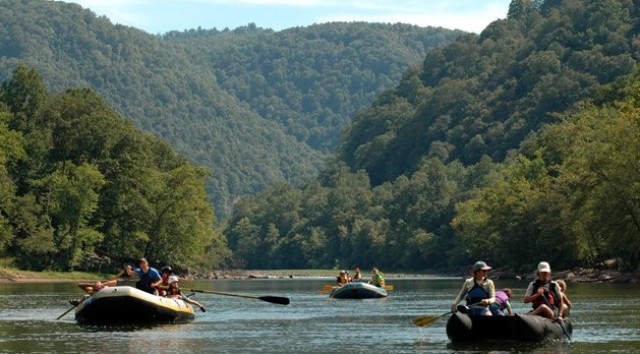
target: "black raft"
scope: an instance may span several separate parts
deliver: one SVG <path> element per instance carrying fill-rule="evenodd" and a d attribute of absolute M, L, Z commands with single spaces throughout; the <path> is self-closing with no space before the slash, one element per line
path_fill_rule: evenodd
<path fill-rule="evenodd" d="M 494 316 L 469 316 L 463 313 L 457 312 L 450 317 L 447 323 L 446 328 L 447 335 L 452 342 L 463 342 L 493 340 L 498 341 L 537 342 L 559 339 L 570 339 L 572 332 L 572 325 L 568 318 L 561 322 L 539 316 L 534 315 Z"/>

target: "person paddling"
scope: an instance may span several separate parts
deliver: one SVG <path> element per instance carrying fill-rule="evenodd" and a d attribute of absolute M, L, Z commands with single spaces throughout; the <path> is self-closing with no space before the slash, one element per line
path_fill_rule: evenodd
<path fill-rule="evenodd" d="M 385 285 L 385 278 L 384 273 L 381 272 L 377 267 L 373 267 L 372 270 L 372 275 L 371 279 L 369 283 L 374 285 L 377 287 L 384 287 Z"/>
<path fill-rule="evenodd" d="M 491 316 L 492 314 L 488 307 L 495 302 L 495 286 L 492 280 L 487 278 L 487 274 L 492 268 L 483 261 L 478 261 L 474 264 L 473 271 L 473 277 L 466 279 L 461 290 L 451 306 L 451 313 L 457 312 L 457 306 L 459 302 L 466 298 L 467 307 L 473 305 L 474 307 L 470 308 L 468 314 L 474 316 Z"/>
<path fill-rule="evenodd" d="M 107 287 L 116 286 L 119 280 L 123 275 L 127 274 L 127 272 L 132 270 L 132 267 L 130 265 L 126 265 L 123 270 L 118 273 L 114 278 L 109 280 L 99 281 L 92 283 L 79 283 L 78 286 L 79 287 L 90 295 L 91 295 Z"/>
<path fill-rule="evenodd" d="M 560 287 L 556 282 L 551 280 L 551 269 L 548 262 L 543 261 L 539 263 L 536 271 L 537 279 L 529 284 L 524 297 L 524 303 L 532 303 L 532 310 L 529 314 L 542 316 L 549 318 L 554 318 L 554 310 L 558 308 L 558 319 L 564 318 L 564 310 L 565 306 L 562 300 L 562 296 L 560 291 Z"/>

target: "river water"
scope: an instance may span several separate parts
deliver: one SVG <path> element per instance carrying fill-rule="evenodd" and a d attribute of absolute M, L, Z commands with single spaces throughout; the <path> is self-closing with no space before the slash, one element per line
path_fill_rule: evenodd
<path fill-rule="evenodd" d="M 638 303 L 640 285 L 592 284 L 570 284 L 568 293 L 574 305 L 571 315 L 574 327 L 573 339 L 539 344 L 498 343 L 467 345 L 452 345 L 445 334 L 446 316 L 428 327 L 417 328 L 410 321 L 416 316 L 444 314 L 463 283 L 461 279 L 428 278 L 424 279 L 390 279 L 386 282 L 395 287 L 387 299 L 351 300 L 337 300 L 320 291 L 323 285 L 332 283 L 332 279 L 306 279 L 220 280 L 183 283 L 182 287 L 261 296 L 283 296 L 292 299 L 288 307 L 258 300 L 198 293 L 194 299 L 206 306 L 207 313 L 197 311 L 195 321 L 185 324 L 109 328 L 76 325 L 72 312 L 60 320 L 55 319 L 69 308 L 68 300 L 81 297 L 81 291 L 72 283 L 46 284 L 0 283 L 0 353 L 9 353 L 319 353 L 582 353 L 637 353 L 640 349 L 640 307 Z M 498 287 L 511 287 L 514 291 L 515 312 L 526 312 L 529 308 L 520 302 L 528 283 L 522 282 L 495 281 Z"/>

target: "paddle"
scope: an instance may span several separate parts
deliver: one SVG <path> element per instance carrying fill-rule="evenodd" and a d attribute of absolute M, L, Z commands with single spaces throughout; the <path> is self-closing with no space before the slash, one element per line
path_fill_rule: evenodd
<path fill-rule="evenodd" d="M 87 292 L 87 293 L 91 295 L 97 291 L 102 290 L 100 289 L 94 289 L 95 282 L 93 283 L 78 283 L 78 287 Z M 125 274 L 125 270 L 123 270 L 118 273 L 110 280 L 101 281 L 101 283 L 105 284 L 107 285 L 103 285 L 103 288 L 108 286 L 115 285 L 117 284 L 117 280 L 123 275 Z"/>
<path fill-rule="evenodd" d="M 287 305 L 290 303 L 290 299 L 285 297 L 269 296 L 257 296 L 241 294 L 237 294 L 221 292 L 194 289 L 190 289 L 191 292 L 195 292 L 213 294 L 225 296 L 241 297 L 243 298 L 256 299 L 271 303 L 283 305 Z"/>
<path fill-rule="evenodd" d="M 557 322 L 561 328 L 563 332 L 567 338 L 569 342 L 571 341 L 571 337 L 566 328 L 563 320 L 558 320 Z M 547 296 L 548 292 L 547 294 L 546 290 L 542 296 L 545 303 L 553 312 L 553 309 L 548 300 Z M 558 308 L 558 318 L 560 315 L 560 308 Z"/>
<path fill-rule="evenodd" d="M 80 302 L 76 303 L 78 304 L 75 304 L 70 308 L 63 313 L 59 316 L 55 319 L 57 320 L 61 320 L 60 319 L 67 314 L 72 310 L 78 306 Z"/>
<path fill-rule="evenodd" d="M 412 321 L 416 326 L 421 327 L 427 326 L 432 324 L 436 322 L 439 319 L 451 313 L 450 311 L 448 312 L 438 316 L 428 316 L 430 315 L 424 316 L 420 316 L 413 319 L 412 320 Z"/>
<path fill-rule="evenodd" d="M 441 315 L 435 316 L 420 316 L 411 320 L 416 326 L 421 327 L 427 326 L 433 324 L 439 319 L 451 313 L 451 310 Z M 479 303 L 475 303 L 467 306 L 461 305 L 457 306 L 458 311 L 465 314 L 467 313 L 469 308 L 478 307 Z"/>

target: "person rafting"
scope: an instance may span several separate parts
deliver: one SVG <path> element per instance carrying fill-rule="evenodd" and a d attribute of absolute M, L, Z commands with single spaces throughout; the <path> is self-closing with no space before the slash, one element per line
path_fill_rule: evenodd
<path fill-rule="evenodd" d="M 362 280 L 362 275 L 359 267 L 356 267 L 355 270 L 353 277 L 351 280 L 353 282 L 361 282 Z"/>
<path fill-rule="evenodd" d="M 79 283 L 78 286 L 79 287 L 90 295 L 103 289 L 109 287 L 116 286 L 121 277 L 126 275 L 128 270 L 130 270 L 133 268 L 129 265 L 125 265 L 124 269 L 118 273 L 115 277 L 109 280 L 98 281 L 93 283 Z"/>
<path fill-rule="evenodd" d="M 508 315 L 514 315 L 510 301 L 513 295 L 512 290 L 508 288 L 504 289 L 496 292 L 495 297 L 495 302 L 490 306 L 490 310 L 494 316 L 503 316 L 505 311 L 506 311 Z"/>
<path fill-rule="evenodd" d="M 169 287 L 169 278 L 172 274 L 173 272 L 171 267 L 167 266 L 166 266 L 161 269 L 161 279 L 155 283 L 155 284 L 154 288 L 157 289 L 159 297 L 160 296 L 166 296 L 167 292 L 167 290 Z"/>
<path fill-rule="evenodd" d="M 172 298 L 181 299 L 187 303 L 194 305 L 200 308 L 202 312 L 206 312 L 205 307 L 198 302 L 189 298 L 183 294 L 182 290 L 179 286 L 179 278 L 175 275 L 171 275 L 168 280 L 169 284 L 167 291 L 167 297 Z"/>
<path fill-rule="evenodd" d="M 377 267 L 373 267 L 372 270 L 372 275 L 371 279 L 369 283 L 374 285 L 377 287 L 383 287 L 385 286 L 385 282 L 384 273 L 381 272 Z"/>
<path fill-rule="evenodd" d="M 551 280 L 551 269 L 548 262 L 543 261 L 539 263 L 536 271 L 537 279 L 530 283 L 526 291 L 524 298 L 524 303 L 532 303 L 532 309 L 529 314 L 542 316 L 549 318 L 555 318 L 554 310 L 558 308 L 558 319 L 562 319 L 564 315 L 564 311 L 565 307 L 563 303 L 559 285 L 554 281 Z"/>
<path fill-rule="evenodd" d="M 457 305 L 464 299 L 466 299 L 466 303 L 469 307 L 468 314 L 472 316 L 491 316 L 492 314 L 488 307 L 495 302 L 495 286 L 492 280 L 487 278 L 487 274 L 492 268 L 483 261 L 478 261 L 474 264 L 473 271 L 473 277 L 466 279 L 459 293 L 451 306 L 451 313 L 457 312 Z"/>
<path fill-rule="evenodd" d="M 349 283 L 349 279 L 346 270 L 342 270 L 336 278 L 336 282 L 337 286 L 341 286 L 346 284 Z"/>
<path fill-rule="evenodd" d="M 569 310 L 572 308 L 572 304 L 568 297 L 566 293 L 567 291 L 567 285 L 565 281 L 560 279 L 555 282 L 559 285 L 562 298 L 562 300 L 565 306 L 564 315 L 563 317 L 569 314 Z"/>
<path fill-rule="evenodd" d="M 159 273 L 155 268 L 149 266 L 147 259 L 143 257 L 144 258 L 140 258 L 139 263 L 140 267 L 135 269 L 129 268 L 126 273 L 130 276 L 134 274 L 140 279 L 136 283 L 136 288 L 137 288 L 146 292 L 157 295 L 157 291 L 155 288 L 155 283 L 162 279 Z"/>

